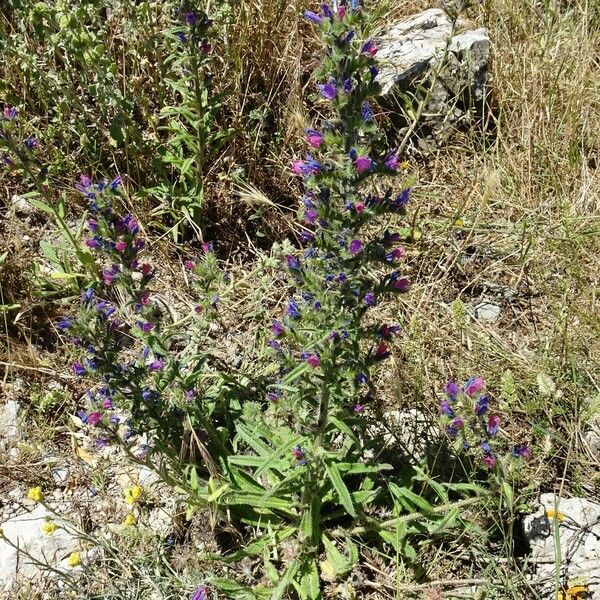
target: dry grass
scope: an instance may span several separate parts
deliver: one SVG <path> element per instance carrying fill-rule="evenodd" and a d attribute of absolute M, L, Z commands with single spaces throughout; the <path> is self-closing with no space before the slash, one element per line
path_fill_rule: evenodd
<path fill-rule="evenodd" d="M 425 546 L 419 572 L 401 566 L 395 574 L 385 569 L 379 578 L 389 586 L 395 575 L 402 585 L 383 589 L 377 598 L 474 597 L 471 589 L 436 596 L 436 590 L 406 590 L 411 579 L 488 578 L 487 598 L 537 597 L 525 582 L 515 547 L 514 515 L 541 489 L 598 498 L 597 456 L 592 455 L 584 439 L 586 421 L 598 412 L 600 344 L 597 292 L 600 269 L 600 145 L 600 6 L 592 1 L 555 2 L 552 6 L 518 0 L 495 0 L 475 9 L 469 17 L 488 28 L 493 43 L 492 74 L 493 95 L 488 130 L 459 131 L 446 147 L 414 162 L 420 173 L 412 202 L 423 236 L 410 252 L 415 283 L 412 292 L 386 308 L 386 318 L 406 323 L 395 362 L 386 379 L 388 408 L 421 408 L 435 418 L 440 390 L 447 377 L 463 378 L 476 373 L 485 376 L 490 394 L 501 410 L 504 433 L 514 441 L 532 441 L 535 456 L 515 478 L 517 488 L 513 504 L 501 497 L 491 535 L 457 540 L 440 549 Z M 308 1 L 242 0 L 228 33 L 233 73 L 231 115 L 245 133 L 226 151 L 221 163 L 230 178 L 216 184 L 215 193 L 222 202 L 213 228 L 244 232 L 249 215 L 256 215 L 267 238 L 290 234 L 294 189 L 282 173 L 308 117 L 302 98 L 313 57 L 298 17 Z M 254 349 L 262 321 L 282 300 L 277 273 L 269 271 L 261 278 L 256 264 L 238 264 L 232 268 L 239 297 L 224 298 L 226 324 L 233 325 L 242 313 L 249 329 L 241 342 Z M 471 317 L 468 310 L 485 297 L 503 309 L 499 320 L 489 324 Z M 387 19 L 428 7 L 410 0 L 391 6 Z M 232 246 L 260 246 L 261 242 L 242 234 Z M 551 377 L 555 390 L 540 389 L 539 375 Z M 241 186 L 234 175 L 241 166 L 246 184 Z M 485 525 L 484 515 L 471 514 L 473 521 Z M 243 120 L 254 110 L 252 123 Z"/>

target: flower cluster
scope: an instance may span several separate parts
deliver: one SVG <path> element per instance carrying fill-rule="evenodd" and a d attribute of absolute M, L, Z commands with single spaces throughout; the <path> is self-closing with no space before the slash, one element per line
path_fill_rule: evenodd
<path fill-rule="evenodd" d="M 451 380 L 444 388 L 445 397 L 440 403 L 439 407 L 445 431 L 450 438 L 456 441 L 457 447 L 461 449 L 475 451 L 480 454 L 486 467 L 490 469 L 494 467 L 497 461 L 499 451 L 504 445 L 498 438 L 501 422 L 500 417 L 491 411 L 489 397 L 483 393 L 484 383 L 482 377 L 471 377 L 462 387 Z M 518 445 L 513 447 L 512 454 L 514 458 L 527 458 L 531 452 L 528 445 Z"/>
<path fill-rule="evenodd" d="M 194 357 L 184 364 L 172 354 L 169 336 L 162 330 L 163 312 L 153 298 L 149 287 L 154 277 L 154 268 L 142 259 L 145 244 L 142 238 L 140 225 L 132 215 L 121 216 L 113 209 L 119 198 L 120 178 L 95 183 L 83 175 L 76 187 L 88 201 L 89 218 L 87 224 L 89 236 L 84 243 L 95 255 L 100 278 L 83 291 L 77 316 L 64 316 L 57 325 L 82 352 L 82 358 L 71 366 L 75 376 L 93 378 L 95 382 L 87 393 L 88 404 L 76 413 L 85 426 L 97 429 L 97 446 L 101 448 L 108 444 L 111 434 L 118 434 L 123 441 L 133 443 L 140 440 L 136 433 L 161 432 L 160 438 L 176 445 L 182 436 L 184 409 L 194 412 L 196 378 L 185 375 L 197 372 L 203 357 Z M 149 448 L 145 443 L 138 443 L 138 457 L 144 458 Z"/>
<path fill-rule="evenodd" d="M 371 310 L 389 294 L 406 292 L 412 285 L 406 271 L 406 236 L 391 230 L 379 231 L 373 225 L 385 214 L 387 223 L 395 224 L 404 216 L 411 189 L 405 185 L 398 194 L 389 187 L 384 193 L 374 193 L 366 184 L 373 175 L 394 176 L 406 174 L 406 165 L 401 165 L 395 150 L 386 147 L 375 116 L 374 99 L 379 93 L 376 43 L 369 35 L 369 19 L 357 2 L 348 3 L 323 4 L 319 13 L 307 11 L 304 16 L 319 27 L 327 46 L 326 56 L 317 72 L 316 101 L 324 103 L 329 120 L 305 130 L 306 141 L 311 150 L 304 158 L 293 161 L 290 172 L 302 179 L 304 189 L 299 216 L 304 223 L 302 252 L 285 256 L 285 264 L 295 288 L 283 317 L 274 321 L 269 344 L 280 359 L 282 376 L 296 367 L 299 361 L 306 363 L 310 373 L 300 397 L 293 401 L 293 413 L 307 424 L 312 423 L 318 398 L 324 386 L 335 396 L 331 411 L 356 419 L 374 399 L 373 372 L 381 362 L 390 356 L 390 340 L 401 328 L 396 324 L 378 323 Z M 281 399 L 281 390 L 275 387 L 268 397 Z"/>

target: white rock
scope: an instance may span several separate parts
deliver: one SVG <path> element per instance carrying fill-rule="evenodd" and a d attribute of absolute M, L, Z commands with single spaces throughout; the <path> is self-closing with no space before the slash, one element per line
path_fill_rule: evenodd
<path fill-rule="evenodd" d="M 77 548 L 78 540 L 73 534 L 59 527 L 50 537 L 42 532 L 42 525 L 49 519 L 60 525 L 59 521 L 50 514 L 44 506 L 38 505 L 33 511 L 13 518 L 1 524 L 4 537 L 15 545 L 19 545 L 20 553 L 4 540 L 0 538 L 0 589 L 10 590 L 16 585 L 17 577 L 34 578 L 42 573 L 42 569 L 31 561 L 30 556 L 39 561 L 54 566 L 58 564 Z"/>
<path fill-rule="evenodd" d="M 493 302 L 487 301 L 483 301 L 475 307 L 475 314 L 476 318 L 482 321 L 486 321 L 491 322 L 496 321 L 500 317 L 501 313 L 501 307 Z"/>
<path fill-rule="evenodd" d="M 18 414 L 20 406 L 18 402 L 13 400 L 7 400 L 2 406 L 0 410 L 0 435 L 6 438 L 17 437 L 18 433 Z"/>
<path fill-rule="evenodd" d="M 560 499 L 553 494 L 541 494 L 539 511 L 524 518 L 524 532 L 531 549 L 531 562 L 535 567 L 534 579 L 549 582 L 548 589 L 542 589 L 542 598 L 555 598 L 555 591 L 552 586 L 555 574 L 556 550 L 555 543 L 559 540 L 561 560 L 560 569 L 561 580 L 570 585 L 587 585 L 589 590 L 588 598 L 600 599 L 600 505 L 581 498 Z M 558 518 L 553 518 L 554 513 Z"/>
<path fill-rule="evenodd" d="M 432 87 L 428 103 L 424 112 L 424 119 L 436 130 L 442 130 L 462 116 L 474 101 L 480 103 L 485 97 L 490 49 L 490 41 L 485 29 L 472 29 L 469 22 L 459 19 L 457 26 L 453 31 L 451 20 L 442 9 L 429 9 L 390 26 L 378 36 L 378 59 L 382 60 L 378 80 L 382 87 L 382 94 L 389 104 L 398 104 L 394 99 L 395 91 L 416 92 L 416 83 L 422 83 L 426 77 L 431 81 L 431 70 L 445 57 L 444 65 L 440 68 L 437 80 Z"/>

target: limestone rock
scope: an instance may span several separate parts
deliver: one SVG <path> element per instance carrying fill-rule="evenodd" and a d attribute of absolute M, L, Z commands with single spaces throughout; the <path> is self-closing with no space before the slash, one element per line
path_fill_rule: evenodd
<path fill-rule="evenodd" d="M 417 87 L 425 83 L 430 93 L 423 115 L 423 121 L 437 138 L 447 133 L 452 124 L 481 104 L 485 98 L 490 46 L 490 40 L 485 29 L 474 29 L 469 22 L 460 19 L 454 29 L 448 16 L 440 9 L 429 9 L 390 26 L 378 38 L 379 49 L 378 57 L 382 62 L 378 79 L 382 87 L 384 102 L 399 109 L 398 92 L 422 95 L 422 91 L 417 91 Z M 432 70 L 440 70 L 437 78 L 432 77 Z"/>
<path fill-rule="evenodd" d="M 555 543 L 559 540 L 561 560 L 561 580 L 569 586 L 576 585 L 588 586 L 587 598 L 600 599 L 600 505 L 582 498 L 558 498 L 553 493 L 541 494 L 538 512 L 526 517 L 523 524 L 525 536 L 531 548 L 531 561 L 535 569 L 534 577 L 538 582 L 548 581 L 548 588 L 542 588 L 543 598 L 555 598 L 557 593 L 553 586 L 555 574 L 556 548 Z"/>
<path fill-rule="evenodd" d="M 18 437 L 18 423 L 19 403 L 13 400 L 9 400 L 0 405 L 0 449 L 6 448 L 8 443 Z"/>
<path fill-rule="evenodd" d="M 16 585 L 17 577 L 33 578 L 41 574 L 42 570 L 32 562 L 28 555 L 44 563 L 55 566 L 77 548 L 78 540 L 73 534 L 61 528 L 57 529 L 52 535 L 46 535 L 41 528 L 48 519 L 60 525 L 51 515 L 44 506 L 39 505 L 32 511 L 12 518 L 1 524 L 3 536 L 13 544 L 18 546 L 23 552 L 19 552 L 3 539 L 0 539 L 0 590 L 8 591 Z"/>

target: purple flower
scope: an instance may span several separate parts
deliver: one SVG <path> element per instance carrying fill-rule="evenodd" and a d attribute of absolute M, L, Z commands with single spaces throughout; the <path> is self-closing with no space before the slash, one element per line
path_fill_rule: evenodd
<path fill-rule="evenodd" d="M 86 424 L 88 424 L 92 426 L 96 426 L 101 421 L 102 417 L 101 413 L 97 411 L 88 415 L 86 422 Z"/>
<path fill-rule="evenodd" d="M 213 309 L 216 309 L 220 300 L 220 299 L 219 295 L 213 295 L 211 298 L 210 303 Z"/>
<path fill-rule="evenodd" d="M 322 85 L 316 85 L 323 97 L 329 100 L 335 100 L 337 97 L 337 89 L 335 85 L 331 83 L 329 83 Z"/>
<path fill-rule="evenodd" d="M 321 24 L 324 20 L 321 16 L 311 11 L 308 10 L 304 12 L 304 17 L 308 20 L 312 22 L 317 24 Z"/>
<path fill-rule="evenodd" d="M 316 354 L 312 353 L 307 356 L 305 360 L 309 365 L 310 367 L 315 368 L 319 366 L 321 361 L 320 360 L 319 356 Z"/>
<path fill-rule="evenodd" d="M 484 464 L 490 469 L 494 467 L 496 460 L 493 454 L 487 454 L 484 458 Z"/>
<path fill-rule="evenodd" d="M 386 231 L 382 239 L 382 244 L 387 246 L 390 245 L 394 244 L 400 241 L 401 241 L 401 237 L 399 233 L 392 233 L 388 231 Z"/>
<path fill-rule="evenodd" d="M 408 291 L 411 285 L 411 280 L 407 277 L 398 277 L 392 280 L 392 287 L 397 290 L 404 293 Z"/>
<path fill-rule="evenodd" d="M 345 78 L 343 82 L 343 88 L 345 93 L 349 94 L 352 90 L 353 86 L 351 78 Z"/>
<path fill-rule="evenodd" d="M 388 346 L 384 342 L 380 342 L 377 347 L 374 357 L 375 361 L 380 361 L 385 359 L 390 356 L 390 352 Z"/>
<path fill-rule="evenodd" d="M 361 116 L 363 120 L 363 121 L 367 122 L 373 119 L 374 115 L 372 108 L 369 102 L 365 101 L 362 106 L 361 112 Z"/>
<path fill-rule="evenodd" d="M 97 250 L 101 248 L 102 248 L 102 243 L 95 238 L 90 239 L 86 240 L 86 246 L 91 249 Z"/>
<path fill-rule="evenodd" d="M 158 359 L 153 361 L 147 365 L 149 371 L 154 372 L 162 370 L 164 366 L 164 362 Z"/>
<path fill-rule="evenodd" d="M 316 130 L 312 129 L 306 129 L 305 131 L 308 143 L 314 148 L 319 148 L 324 141 L 324 137 L 322 133 Z"/>
<path fill-rule="evenodd" d="M 14 107 L 12 107 L 6 106 L 3 111 L 3 115 L 6 120 L 10 120 L 14 119 L 17 115 L 17 109 Z"/>
<path fill-rule="evenodd" d="M 372 169 L 373 165 L 373 161 L 369 157 L 363 156 L 358 156 L 354 161 L 355 168 L 359 174 L 361 174 Z"/>
<path fill-rule="evenodd" d="M 185 18 L 185 19 L 188 24 L 188 25 L 193 26 L 197 21 L 198 17 L 196 13 L 192 11 L 186 13 Z"/>
<path fill-rule="evenodd" d="M 275 319 L 272 323 L 272 329 L 273 333 L 276 337 L 280 337 L 286 334 L 286 330 L 282 322 L 280 321 Z"/>
<path fill-rule="evenodd" d="M 390 325 L 384 324 L 378 329 L 378 334 L 382 339 L 386 340 L 391 339 L 391 337 L 400 331 L 400 325 Z"/>
<path fill-rule="evenodd" d="M 65 316 L 61 318 L 61 320 L 57 323 L 57 327 L 63 331 L 68 329 L 72 326 L 73 322 L 72 318 L 67 316 Z"/>
<path fill-rule="evenodd" d="M 445 393 L 449 395 L 451 400 L 456 400 L 456 397 L 461 391 L 460 387 L 455 382 L 451 381 L 449 381 L 446 385 L 444 389 Z"/>
<path fill-rule="evenodd" d="M 296 319 L 300 318 L 301 314 L 299 310 L 298 304 L 294 301 L 293 300 L 288 303 L 288 305 L 286 310 L 286 314 L 292 319 Z"/>
<path fill-rule="evenodd" d="M 273 339 L 268 341 L 268 345 L 276 352 L 279 353 L 283 352 L 283 349 L 281 345 L 277 340 Z"/>
<path fill-rule="evenodd" d="M 365 305 L 370 307 L 375 305 L 376 301 L 376 297 L 374 292 L 367 292 L 364 296 L 363 298 L 363 302 Z"/>
<path fill-rule="evenodd" d="M 72 369 L 75 375 L 79 377 L 85 376 L 86 370 L 84 366 L 81 363 L 77 362 L 72 365 Z"/>
<path fill-rule="evenodd" d="M 483 388 L 484 384 L 483 378 L 479 377 L 471 377 L 467 382 L 464 387 L 464 391 L 467 395 L 472 396 L 479 392 Z"/>
<path fill-rule="evenodd" d="M 346 34 L 342 39 L 342 43 L 345 44 L 349 43 L 353 38 L 355 34 L 356 33 L 352 30 L 349 30 Z"/>
<path fill-rule="evenodd" d="M 108 185 L 109 189 L 113 191 L 122 184 L 122 180 L 121 176 L 118 176 L 112 180 Z"/>
<path fill-rule="evenodd" d="M 452 422 L 452 427 L 453 427 L 457 430 L 461 430 L 464 426 L 464 422 L 462 418 L 460 417 L 456 417 Z"/>
<path fill-rule="evenodd" d="M 370 66 L 369 69 L 371 80 L 372 81 L 374 81 L 377 76 L 379 72 L 378 68 L 375 66 Z"/>
<path fill-rule="evenodd" d="M 291 451 L 295 459 L 300 461 L 304 459 L 305 453 L 303 449 L 300 445 L 295 446 Z"/>
<path fill-rule="evenodd" d="M 207 588 L 203 585 L 200 585 L 194 592 L 190 600 L 208 600 Z"/>
<path fill-rule="evenodd" d="M 346 274 L 344 272 L 340 272 L 335 280 L 337 283 L 342 284 L 346 283 L 347 279 L 348 279 Z"/>
<path fill-rule="evenodd" d="M 362 242 L 358 239 L 353 239 L 350 243 L 348 248 L 351 255 L 355 256 L 361 251 L 362 247 Z"/>
<path fill-rule="evenodd" d="M 305 219 L 308 223 L 313 223 L 316 221 L 318 214 L 316 210 L 314 209 L 310 209 L 306 211 L 304 215 Z"/>
<path fill-rule="evenodd" d="M 293 270 L 300 270 L 300 262 L 295 256 L 289 255 L 286 256 L 286 261 L 289 268 Z"/>
<path fill-rule="evenodd" d="M 356 377 L 356 382 L 361 385 L 363 385 L 367 383 L 368 381 L 368 376 L 364 373 L 360 372 L 362 373 L 358 373 Z"/>
<path fill-rule="evenodd" d="M 363 45 L 361 52 L 373 56 L 378 52 L 378 49 L 375 43 L 372 39 L 368 39 Z"/>
<path fill-rule="evenodd" d="M 500 424 L 500 417 L 497 415 L 490 415 L 488 419 L 486 430 L 489 436 L 495 436 L 499 428 Z"/>
<path fill-rule="evenodd" d="M 334 18 L 334 14 L 328 4 L 324 3 L 322 4 L 321 5 L 321 9 L 325 17 L 332 19 Z"/>
<path fill-rule="evenodd" d="M 25 146 L 28 150 L 32 150 L 37 147 L 39 143 L 37 139 L 33 137 L 29 137 L 24 140 L 24 144 Z"/>
<path fill-rule="evenodd" d="M 395 150 L 388 155 L 384 161 L 384 167 L 390 170 L 395 171 L 397 170 L 399 161 Z"/>
<path fill-rule="evenodd" d="M 365 408 L 365 406 L 361 404 L 356 404 L 353 408 L 355 412 L 360 414 L 364 412 Z"/>
<path fill-rule="evenodd" d="M 455 414 L 452 408 L 447 400 L 444 400 L 440 402 L 440 406 L 439 406 L 441 413 L 449 417 L 453 417 L 456 415 Z"/>
<path fill-rule="evenodd" d="M 150 333 L 154 326 L 153 323 L 149 322 L 138 322 L 137 324 L 141 331 L 145 333 Z"/>
<path fill-rule="evenodd" d="M 477 401 L 474 408 L 476 415 L 480 416 L 484 414 L 488 411 L 489 407 L 489 400 L 487 396 L 481 396 Z"/>
<path fill-rule="evenodd" d="M 410 198 L 411 188 L 407 188 L 400 193 L 396 199 L 391 205 L 395 208 L 399 208 L 405 206 L 408 202 Z"/>
<path fill-rule="evenodd" d="M 529 446 L 527 445 L 516 445 L 513 449 L 513 456 L 516 458 L 520 458 L 524 459 L 529 457 L 531 455 L 531 451 Z"/>

